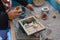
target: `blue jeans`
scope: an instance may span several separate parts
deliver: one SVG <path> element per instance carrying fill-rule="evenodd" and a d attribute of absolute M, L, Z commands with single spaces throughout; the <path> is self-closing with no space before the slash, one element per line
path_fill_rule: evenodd
<path fill-rule="evenodd" d="M 1 40 L 2 37 L 2 40 L 6 40 L 8 38 L 9 39 L 11 34 L 10 27 L 9 23 L 8 26 L 7 30 L 0 30 L 0 40 Z"/>
<path fill-rule="evenodd" d="M 12 40 L 11 31 L 12 30 L 0 30 L 0 40 L 4 40 L 9 39 L 7 40 Z"/>
<path fill-rule="evenodd" d="M 7 34 L 8 30 L 0 30 L 0 37 L 4 40 L 8 39 L 7 38 Z"/>

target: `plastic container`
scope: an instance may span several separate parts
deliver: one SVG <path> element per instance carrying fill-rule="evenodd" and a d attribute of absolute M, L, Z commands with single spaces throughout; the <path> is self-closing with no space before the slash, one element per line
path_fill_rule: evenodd
<path fill-rule="evenodd" d="M 47 12 L 45 13 L 49 14 L 49 8 L 47 7 L 43 7 L 41 10 L 43 12 Z"/>

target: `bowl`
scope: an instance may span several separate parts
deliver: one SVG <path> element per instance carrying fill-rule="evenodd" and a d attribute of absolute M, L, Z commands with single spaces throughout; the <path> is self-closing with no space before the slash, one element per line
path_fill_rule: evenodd
<path fill-rule="evenodd" d="M 43 12 L 46 12 L 48 15 L 49 11 L 49 8 L 48 7 L 44 7 L 40 10 Z"/>
<path fill-rule="evenodd" d="M 33 4 L 36 6 L 42 6 L 44 4 L 44 0 L 33 0 Z"/>

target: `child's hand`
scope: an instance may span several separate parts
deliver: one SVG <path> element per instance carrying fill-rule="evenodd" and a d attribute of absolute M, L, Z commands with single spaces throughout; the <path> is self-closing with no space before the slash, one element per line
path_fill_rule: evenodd
<path fill-rule="evenodd" d="M 32 11 L 34 11 L 34 9 L 33 5 L 30 4 L 29 3 L 26 7 Z"/>
<path fill-rule="evenodd" d="M 17 10 L 14 9 L 14 10 L 9 11 L 8 14 L 8 18 L 11 20 L 17 18 L 22 14 L 22 10 L 21 9 Z"/>

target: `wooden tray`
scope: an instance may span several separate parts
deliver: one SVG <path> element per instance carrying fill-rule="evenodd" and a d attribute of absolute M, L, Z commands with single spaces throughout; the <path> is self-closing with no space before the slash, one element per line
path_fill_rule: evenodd
<path fill-rule="evenodd" d="M 33 16 L 20 20 L 19 21 L 21 31 L 22 29 L 24 33 L 25 32 L 28 36 L 38 32 L 46 28 L 39 22 L 38 21 L 34 16 Z M 34 20 L 33 24 L 32 22 L 24 24 L 23 25 L 24 21 L 31 21 Z M 35 22 L 36 22 L 36 23 L 35 24 Z M 28 26 L 25 26 L 26 25 Z"/>

